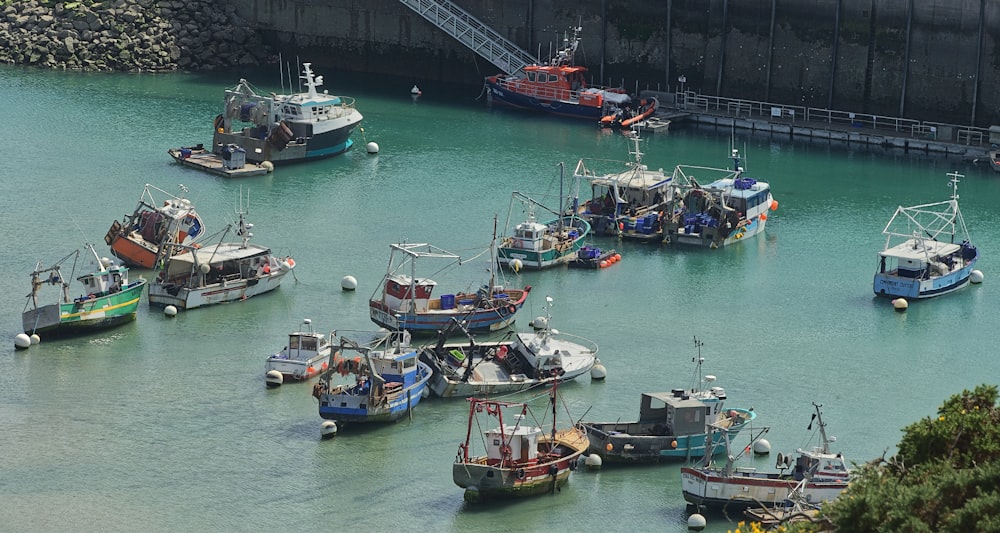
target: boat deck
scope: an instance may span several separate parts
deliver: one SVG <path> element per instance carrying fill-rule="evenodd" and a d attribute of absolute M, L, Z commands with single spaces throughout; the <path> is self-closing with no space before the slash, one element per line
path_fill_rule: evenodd
<path fill-rule="evenodd" d="M 272 168 L 259 164 L 247 163 L 242 168 L 230 169 L 225 168 L 222 157 L 218 154 L 203 149 L 187 148 L 173 148 L 168 150 L 168 154 L 176 161 L 186 166 L 225 177 L 246 177 L 262 175 L 272 172 Z M 191 151 L 186 157 L 182 154 L 186 150 Z"/>

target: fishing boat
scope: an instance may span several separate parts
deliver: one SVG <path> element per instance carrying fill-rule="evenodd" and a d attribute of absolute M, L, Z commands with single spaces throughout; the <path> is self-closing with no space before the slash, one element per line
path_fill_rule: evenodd
<path fill-rule="evenodd" d="M 799 448 L 794 456 L 779 453 L 776 462 L 777 472 L 761 472 L 751 467 L 737 467 L 736 462 L 743 452 L 735 455 L 729 451 L 732 447 L 731 440 L 725 431 L 718 432 L 725 437 L 720 445 L 727 459 L 724 468 L 712 465 L 712 454 L 707 454 L 702 466 L 682 467 L 681 474 L 683 495 L 686 501 L 696 506 L 742 508 L 780 503 L 795 489 L 805 501 L 813 504 L 834 499 L 847 487 L 850 480 L 850 470 L 842 454 L 830 452 L 830 444 L 836 439 L 827 436 L 820 405 L 813 403 L 814 411 L 808 429 L 812 432 L 813 422 L 817 424 L 821 444 L 808 450 Z M 754 441 L 764 433 L 766 429 L 755 437 Z"/>
<path fill-rule="evenodd" d="M 727 169 L 682 165 L 675 167 L 674 180 L 678 185 L 681 198 L 673 214 L 664 221 L 664 242 L 669 244 L 688 245 L 716 249 L 747 239 L 764 232 L 769 210 L 777 210 L 778 202 L 773 199 L 770 186 L 767 182 L 744 176 L 744 170 L 739 150 L 732 148 L 733 169 Z M 710 180 L 703 187 L 696 176 L 703 180 Z"/>
<path fill-rule="evenodd" d="M 560 204 L 558 211 L 550 209 L 541 203 L 522 193 L 515 191 L 512 195 L 506 227 L 510 222 L 510 217 L 514 213 L 515 203 L 520 202 L 527 207 L 527 220 L 519 223 L 515 226 L 512 235 L 501 237 L 501 242 L 498 248 L 498 262 L 518 272 L 521 268 L 539 270 L 567 263 L 582 246 L 590 231 L 590 223 L 574 214 L 564 215 L 562 183 L 563 166 L 560 162 Z M 537 208 L 545 209 L 556 215 L 555 219 L 542 223 L 536 219 L 535 212 Z"/>
<path fill-rule="evenodd" d="M 557 430 L 557 381 L 546 394 L 551 408 L 552 421 L 537 418 L 530 408 L 529 402 L 518 403 L 469 397 L 470 408 L 465 441 L 459 447 L 453 470 L 453 481 L 465 490 L 464 499 L 472 503 L 501 498 L 524 497 L 556 492 L 568 481 L 571 471 L 576 469 L 579 457 L 587 448 L 587 438 L 583 431 L 575 426 Z M 494 426 L 479 433 L 492 419 Z M 551 427 L 547 434 L 543 428 L 543 424 Z"/>
<path fill-rule="evenodd" d="M 150 306 L 160 307 L 173 306 L 178 310 L 186 310 L 213 304 L 242 300 L 271 291 L 279 287 L 284 277 L 294 269 L 296 262 L 289 256 L 280 259 L 267 247 L 250 243 L 252 225 L 246 221 L 242 205 L 237 212 L 239 219 L 236 224 L 235 235 L 241 240 L 237 242 L 222 242 L 233 228 L 233 224 L 229 224 L 219 233 L 217 244 L 195 245 L 168 242 L 161 254 L 162 265 L 155 281 L 150 285 L 149 296 Z M 206 237 L 205 241 L 214 240 Z"/>
<path fill-rule="evenodd" d="M 609 113 L 613 106 L 621 107 L 632 100 L 622 89 L 612 89 L 596 86 L 589 86 L 586 79 L 587 68 L 575 65 L 575 54 L 580 42 L 581 27 L 574 27 L 572 38 L 564 35 L 564 45 L 546 64 L 525 66 L 523 72 L 512 75 L 498 74 L 485 78 L 485 91 L 489 103 L 542 112 L 567 117 L 597 120 Z"/>
<path fill-rule="evenodd" d="M 316 89 L 323 84 L 323 77 L 314 75 L 310 63 L 302 63 L 303 71 L 299 78 L 305 84 L 306 92 L 286 94 L 266 93 L 255 88 L 244 79 L 224 93 L 224 112 L 216 117 L 214 124 L 213 152 L 225 156 L 224 149 L 228 148 L 230 157 L 245 155 L 245 161 L 256 163 L 267 161 L 276 164 L 313 160 L 341 154 L 352 147 L 351 133 L 362 122 L 363 116 L 355 107 L 355 100 L 350 97 L 330 95 L 327 91 L 320 92 Z"/>
<path fill-rule="evenodd" d="M 402 341 L 402 337 L 396 334 L 384 337 L 383 342 L 364 345 L 342 336 L 330 366 L 320 377 L 319 382 L 314 385 L 313 396 L 319 400 L 319 415 L 338 424 L 381 422 L 391 422 L 410 415 L 424 396 L 426 387 L 432 373 L 430 367 L 419 360 L 418 351 L 407 343 Z"/>
<path fill-rule="evenodd" d="M 722 441 L 723 435 L 735 436 L 756 417 L 755 411 L 738 408 L 724 408 L 723 404 L 727 397 L 724 389 L 716 385 L 702 390 L 701 383 L 712 384 L 716 378 L 712 375 L 701 376 L 703 359 L 700 353 L 702 343 L 695 338 L 699 356 L 695 357 L 697 385 L 688 389 L 674 389 L 669 392 L 641 393 L 639 420 L 628 422 L 580 422 L 577 426 L 586 431 L 589 441 L 588 453 L 600 456 L 603 463 L 652 463 L 682 459 L 687 460 L 702 457 L 708 449 L 720 454 L 724 449 L 713 445 Z M 726 430 L 710 438 L 712 423 Z"/>
<path fill-rule="evenodd" d="M 336 335 L 332 331 L 329 337 L 317 332 L 313 329 L 311 319 L 304 319 L 300 329 L 289 334 L 287 345 L 267 358 L 265 365 L 265 375 L 267 386 L 272 387 L 279 386 L 285 382 L 309 380 L 327 370 L 332 349 L 331 339 Z"/>
<path fill-rule="evenodd" d="M 621 260 L 621 255 L 614 249 L 603 250 L 599 247 L 588 245 L 583 245 L 577 252 L 575 256 L 569 261 L 568 265 L 572 268 L 597 269 L 606 267 L 616 263 Z"/>
<path fill-rule="evenodd" d="M 76 277 L 83 289 L 79 296 L 72 298 L 68 280 L 76 276 L 77 262 L 80 258 L 80 250 L 75 250 L 52 265 L 44 268 L 39 261 L 31 275 L 32 288 L 22 315 L 22 329 L 27 334 L 49 334 L 55 337 L 79 334 L 109 328 L 134 320 L 142 293 L 147 284 L 145 279 L 129 280 L 127 267 L 98 256 L 92 244 L 87 243 L 85 247 L 93 257 L 94 265 L 84 270 L 84 274 Z M 46 284 L 57 288 L 53 304 L 40 304 L 39 290 Z M 68 279 L 64 274 L 62 268 L 72 258 L 73 262 Z"/>
<path fill-rule="evenodd" d="M 173 195 L 150 184 L 145 184 L 137 205 L 133 212 L 125 216 L 121 221 L 115 220 L 106 234 L 104 240 L 110 247 L 112 253 L 127 265 L 153 269 L 164 243 L 171 242 L 191 245 L 204 233 L 205 227 L 204 222 L 189 200 L 181 196 Z M 187 188 L 180 184 L 181 193 L 187 193 Z M 162 196 L 162 202 L 154 197 L 154 192 Z"/>
<path fill-rule="evenodd" d="M 613 108 L 609 114 L 604 116 L 600 119 L 599 124 L 602 128 L 616 127 L 627 130 L 642 123 L 650 118 L 655 112 L 658 106 L 658 99 L 654 97 L 647 99 L 642 99 L 637 107 L 633 107 L 629 105 Z"/>
<path fill-rule="evenodd" d="M 474 292 L 459 292 L 433 296 L 437 282 L 428 278 L 418 278 L 416 273 L 417 261 L 439 260 L 448 263 L 440 269 L 445 269 L 462 261 L 460 256 L 426 243 L 390 243 L 390 258 L 386 274 L 369 301 L 370 318 L 374 323 L 391 331 L 406 330 L 412 333 L 432 334 L 440 330 L 449 330 L 456 320 L 472 331 L 488 330 L 495 331 L 513 325 L 517 311 L 523 306 L 530 291 L 530 285 L 520 289 L 495 284 L 494 270 L 497 263 L 491 243 L 490 281 Z"/>
<path fill-rule="evenodd" d="M 876 295 L 919 299 L 937 296 L 958 290 L 969 283 L 979 256 L 978 249 L 971 244 L 970 237 L 959 207 L 957 190 L 960 179 L 963 175 L 953 172 L 948 174 L 952 191 L 951 200 L 908 207 L 899 206 L 883 231 L 887 241 L 884 248 L 879 254 L 878 268 L 874 277 L 873 287 Z"/>
<path fill-rule="evenodd" d="M 633 130 L 628 137 L 632 145 L 630 161 L 611 161 L 583 158 L 579 160 L 574 171 L 577 185 L 576 197 L 583 182 L 589 183 L 591 198 L 581 204 L 578 200 L 571 211 L 589 222 L 595 235 L 613 236 L 640 241 L 659 242 L 663 240 L 662 227 L 663 221 L 672 209 L 674 196 L 673 175 L 664 173 L 663 169 L 651 170 L 642 161 L 643 154 L 640 149 L 641 140 L 638 130 Z"/>
<path fill-rule="evenodd" d="M 434 370 L 429 387 L 438 397 L 456 397 L 485 396 L 518 392 L 550 384 L 556 380 L 567 381 L 589 372 L 595 365 L 598 348 L 597 344 L 585 338 L 561 333 L 550 326 L 552 299 L 547 296 L 546 315 L 536 322 L 534 331 L 521 333 L 507 332 L 498 340 L 480 342 L 460 323 L 455 323 L 466 335 L 468 342 L 447 342 L 447 333 L 441 332 L 437 343 L 424 346 L 419 357 Z"/>

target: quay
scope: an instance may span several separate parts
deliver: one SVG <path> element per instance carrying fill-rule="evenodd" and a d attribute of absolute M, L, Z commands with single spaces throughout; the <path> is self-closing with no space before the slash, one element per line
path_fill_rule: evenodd
<path fill-rule="evenodd" d="M 653 118 L 661 122 L 691 122 L 723 128 L 738 128 L 768 134 L 785 136 L 789 139 L 802 138 L 875 146 L 909 152 L 945 155 L 975 162 L 983 161 L 988 162 L 1000 143 L 1000 126 L 982 128 L 842 111 L 703 95 L 692 92 L 669 93 L 646 90 L 639 95 L 644 98 L 655 96 L 661 105 Z M 990 165 L 995 170 L 1000 171 L 1000 165 Z"/>

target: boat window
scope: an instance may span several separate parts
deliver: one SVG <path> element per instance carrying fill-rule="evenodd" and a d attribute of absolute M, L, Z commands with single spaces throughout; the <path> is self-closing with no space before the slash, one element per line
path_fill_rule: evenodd
<path fill-rule="evenodd" d="M 415 367 L 417 362 L 415 358 L 410 358 L 412 359 L 407 359 L 403 361 L 404 368 L 411 368 Z"/>
<path fill-rule="evenodd" d="M 536 73 L 532 71 L 526 72 L 526 76 L 527 80 L 532 82 L 536 81 Z"/>
<path fill-rule="evenodd" d="M 556 83 L 559 81 L 558 76 L 557 76 L 553 74 L 549 74 L 548 78 L 548 82 L 551 83 Z"/>
<path fill-rule="evenodd" d="M 302 339 L 302 348 L 306 350 L 316 350 L 317 346 L 316 339 L 314 338 L 308 337 Z"/>

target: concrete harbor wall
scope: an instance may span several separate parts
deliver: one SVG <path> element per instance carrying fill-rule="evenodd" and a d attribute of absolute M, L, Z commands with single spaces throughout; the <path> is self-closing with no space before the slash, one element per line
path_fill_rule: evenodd
<path fill-rule="evenodd" d="M 529 52 L 545 58 L 560 42 L 564 32 L 578 23 L 583 29 L 578 62 L 589 67 L 594 81 L 640 89 L 675 90 L 682 75 L 686 88 L 704 94 L 761 100 L 987 127 L 1000 121 L 1000 3 L 986 0 L 662 0 L 580 0 L 568 3 L 551 0 L 455 0 L 457 4 Z M 392 0 L 243 0 L 237 3 L 237 13 L 254 24 L 276 48 L 319 64 L 352 71 L 387 74 L 437 82 L 476 85 L 497 69 L 404 5 Z"/>

